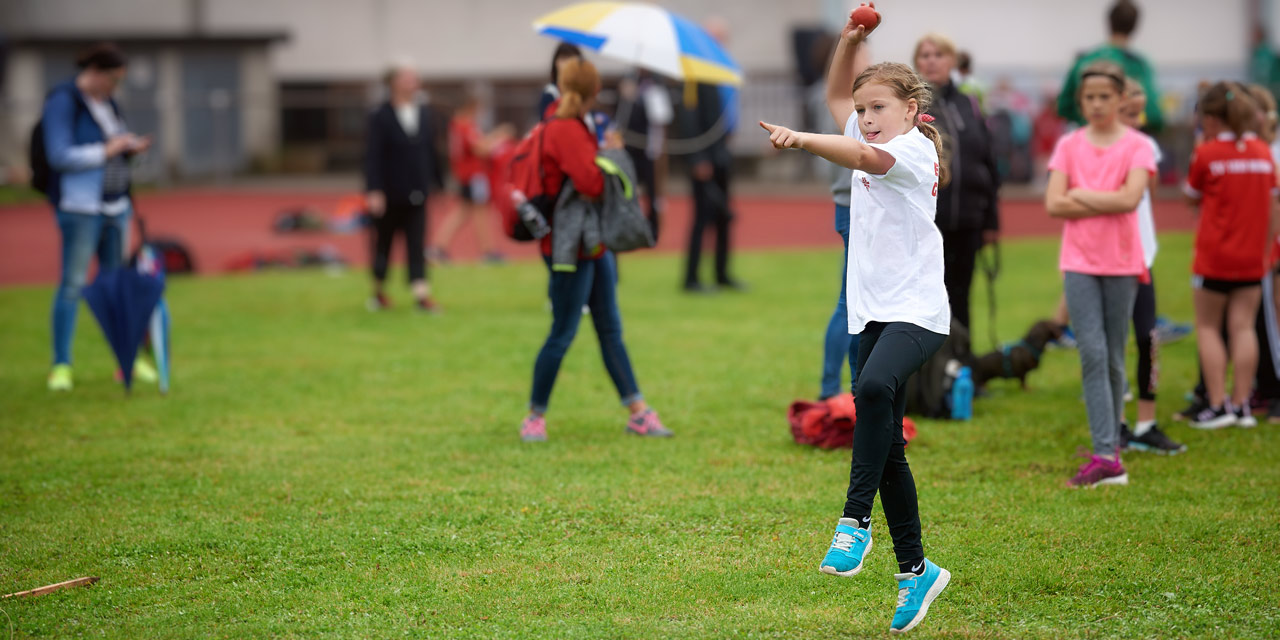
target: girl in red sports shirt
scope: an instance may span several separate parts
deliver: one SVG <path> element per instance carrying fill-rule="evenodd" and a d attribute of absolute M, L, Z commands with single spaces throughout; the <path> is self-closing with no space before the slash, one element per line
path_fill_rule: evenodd
<path fill-rule="evenodd" d="M 448 262 L 449 256 L 447 251 L 457 233 L 468 221 L 472 222 L 478 244 L 486 262 L 502 262 L 504 257 L 495 248 L 489 206 L 493 153 L 514 137 L 511 125 L 503 124 L 487 135 L 482 132 L 477 122 L 480 105 L 479 99 L 471 95 L 456 113 L 449 125 L 449 145 L 452 168 L 459 185 L 460 204 L 443 223 L 437 240 L 428 250 L 428 255 L 434 262 Z"/>
<path fill-rule="evenodd" d="M 1256 119 L 1256 107 L 1244 86 L 1219 81 L 1204 93 L 1197 108 L 1204 139 L 1194 152 L 1186 186 L 1187 195 L 1201 207 L 1194 249 L 1193 284 L 1198 348 L 1205 379 L 1208 406 L 1192 419 L 1191 426 L 1202 429 L 1257 426 L 1248 406 L 1259 357 L 1255 322 L 1261 298 L 1261 279 L 1267 273 L 1271 241 L 1274 229 L 1272 196 L 1277 184 L 1275 166 L 1269 147 L 1250 132 Z M 1228 396 L 1226 382 L 1228 356 L 1234 364 L 1233 392 Z M 1225 314 L 1228 338 L 1225 345 L 1219 332 Z"/>

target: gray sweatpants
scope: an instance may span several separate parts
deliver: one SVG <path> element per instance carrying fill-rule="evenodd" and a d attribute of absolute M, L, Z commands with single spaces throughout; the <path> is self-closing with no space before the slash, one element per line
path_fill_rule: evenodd
<path fill-rule="evenodd" d="M 1064 272 L 1064 292 L 1081 362 L 1083 387 L 1094 453 L 1098 455 L 1115 455 L 1119 447 L 1119 424 L 1122 410 L 1125 379 L 1125 351 L 1129 321 L 1132 315 L 1138 287 L 1138 276 L 1099 276 L 1070 272 Z"/>

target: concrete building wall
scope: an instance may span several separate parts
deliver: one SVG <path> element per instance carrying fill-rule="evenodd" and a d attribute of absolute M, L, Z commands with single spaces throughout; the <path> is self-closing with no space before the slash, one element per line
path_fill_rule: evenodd
<path fill-rule="evenodd" d="M 350 85 L 371 82 L 394 60 L 411 59 L 436 86 L 484 88 L 522 86 L 520 95 L 499 95 L 512 104 L 537 97 L 532 86 L 546 76 L 553 42 L 532 32 L 532 20 L 573 0 L 0 0 L 0 28 L 13 38 L 36 35 L 184 37 L 197 32 L 215 40 L 219 35 L 280 32 L 289 38 L 266 49 L 246 48 L 240 63 L 238 144 L 250 157 L 274 153 L 281 141 L 280 90 L 281 84 Z M 1005 75 L 1023 92 L 1036 97 L 1057 87 L 1076 55 L 1101 43 L 1106 37 L 1105 16 L 1113 0 L 1078 0 L 1068 3 L 1049 0 L 878 0 L 887 20 L 869 42 L 876 59 L 909 62 L 916 39 L 930 31 L 945 33 L 973 55 L 976 75 L 990 83 Z M 1244 76 L 1249 61 L 1248 44 L 1256 5 L 1263 27 L 1280 24 L 1275 0 L 1220 0 L 1207 10 L 1200 0 L 1138 0 L 1144 11 L 1134 44 L 1155 66 L 1166 112 L 1174 118 L 1187 116 L 1197 79 Z M 743 92 L 744 122 L 761 117 L 796 123 L 801 103 L 794 82 L 793 28 L 825 25 L 836 29 L 856 0 L 660 0 L 695 20 L 718 14 L 732 27 L 729 49 L 751 79 Z M 162 81 L 157 99 L 164 106 L 162 145 L 166 163 L 181 173 L 183 132 L 189 128 L 181 89 L 183 52 L 190 49 L 181 39 L 156 57 Z M 33 53 L 19 49 L 9 59 L 8 97 L 16 139 L 35 121 L 43 90 L 42 63 Z M 737 136 L 739 150 L 763 149 L 763 140 Z M 600 65 L 608 73 L 623 69 L 606 61 Z"/>
<path fill-rule="evenodd" d="M 529 24 L 538 16 L 569 3 L 563 0 L 9 0 L 0 4 L 4 27 L 11 33 L 180 32 L 200 21 L 207 31 L 282 30 L 291 33 L 290 40 L 272 51 L 273 68 L 281 79 L 350 79 L 373 76 L 393 58 L 409 56 L 431 77 L 507 77 L 545 74 L 551 42 L 533 33 Z M 872 40 L 879 58 L 908 61 L 915 40 L 926 31 L 942 31 L 972 52 L 980 69 L 1050 74 L 1065 71 L 1075 54 L 1098 44 L 1105 36 L 1105 14 L 1113 0 L 1076 0 L 1070 3 L 1047 0 L 880 0 L 887 20 Z M 1251 0 L 1220 0 L 1209 7 L 1199 0 L 1146 0 L 1135 44 L 1159 68 L 1236 68 L 1246 64 Z M 750 74 L 789 72 L 793 65 L 789 33 L 793 26 L 836 22 L 855 3 L 851 0 L 686 0 L 663 3 L 694 19 L 721 14 L 735 31 L 729 50 Z"/>
<path fill-rule="evenodd" d="M 270 54 L 266 47 L 245 50 L 241 56 L 242 146 L 251 159 L 260 159 L 275 153 L 280 139 L 280 111 L 278 83 L 271 67 Z"/>
<path fill-rule="evenodd" d="M 189 9 L 191 5 L 187 0 L 6 0 L 0 3 L 0 25 L 11 35 L 92 35 L 104 32 L 123 32 L 144 34 L 169 33 L 185 28 L 189 23 Z"/>

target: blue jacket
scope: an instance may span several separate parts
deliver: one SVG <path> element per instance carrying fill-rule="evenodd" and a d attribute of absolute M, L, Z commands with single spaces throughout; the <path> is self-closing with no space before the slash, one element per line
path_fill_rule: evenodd
<path fill-rule="evenodd" d="M 51 169 L 48 193 L 48 200 L 56 209 L 73 213 L 96 214 L 102 210 L 104 167 L 106 162 L 104 133 L 89 110 L 84 96 L 71 79 L 54 87 L 47 96 L 42 113 L 42 125 L 46 155 Z M 113 98 L 110 103 L 118 117 L 121 111 Z"/>

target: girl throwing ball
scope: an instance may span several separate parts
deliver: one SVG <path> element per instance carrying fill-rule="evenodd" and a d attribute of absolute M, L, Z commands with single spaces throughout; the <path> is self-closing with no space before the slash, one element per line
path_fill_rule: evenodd
<path fill-rule="evenodd" d="M 898 606 L 889 631 L 907 632 L 923 620 L 931 603 L 949 583 L 950 573 L 924 558 L 915 484 L 906 456 L 902 427 L 907 379 L 941 347 L 950 329 L 950 311 L 945 287 L 942 237 L 934 222 L 938 187 L 946 178 L 939 133 L 921 117 L 932 99 L 929 87 L 908 65 L 880 62 L 855 75 L 855 53 L 869 31 L 855 11 L 842 33 L 828 76 L 828 107 L 845 135 L 828 135 L 800 132 L 761 122 L 776 149 L 802 149 L 853 171 L 847 281 L 847 304 L 850 334 L 861 334 L 857 358 L 856 407 L 858 417 L 846 503 L 831 546 L 819 568 L 824 573 L 848 578 L 858 573 L 871 546 L 870 513 L 878 490 L 898 561 Z"/>

